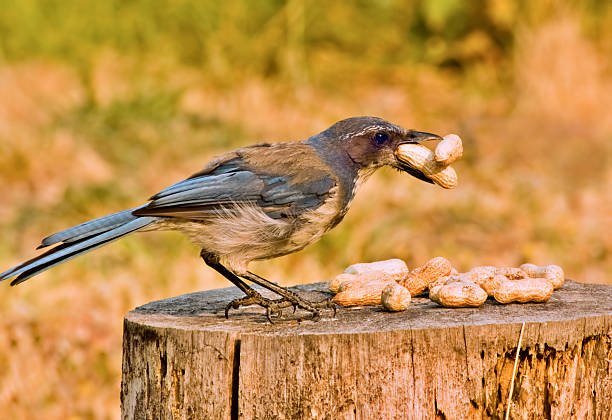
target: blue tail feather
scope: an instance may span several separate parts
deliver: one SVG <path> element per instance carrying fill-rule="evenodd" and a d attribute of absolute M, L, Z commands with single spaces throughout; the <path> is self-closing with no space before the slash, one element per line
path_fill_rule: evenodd
<path fill-rule="evenodd" d="M 142 228 L 156 220 L 154 217 L 139 217 L 131 215 L 132 209 L 87 222 L 50 236 L 43 242 L 42 246 L 47 246 L 62 241 L 64 242 L 42 254 L 10 269 L 0 274 L 0 281 L 16 276 L 19 276 L 12 281 L 10 285 L 16 285 L 50 268 L 118 239 L 123 236 Z"/>
<path fill-rule="evenodd" d="M 143 205 L 132 209 L 125 210 L 85 222 L 62 231 L 53 234 L 43 239 L 37 249 L 43 248 L 61 242 L 74 242 L 84 238 L 95 234 L 104 232 L 122 225 L 137 218 L 138 217 L 132 215 L 132 212 L 147 205 Z"/>

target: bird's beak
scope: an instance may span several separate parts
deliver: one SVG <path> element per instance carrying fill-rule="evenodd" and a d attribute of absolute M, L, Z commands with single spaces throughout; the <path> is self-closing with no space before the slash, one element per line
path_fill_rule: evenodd
<path fill-rule="evenodd" d="M 443 138 L 438 135 L 426 132 L 422 132 L 418 131 L 410 130 L 405 137 L 405 140 L 400 142 L 399 144 L 412 143 L 421 143 L 426 141 L 441 140 Z"/>
<path fill-rule="evenodd" d="M 428 141 L 441 140 L 443 139 L 440 136 L 432 133 L 410 130 L 407 134 L 404 140 L 397 144 L 396 148 L 402 144 L 416 144 Z M 433 183 L 433 181 L 427 177 L 420 171 L 411 167 L 396 157 L 396 167 L 401 170 L 421 180 L 429 183 Z"/>

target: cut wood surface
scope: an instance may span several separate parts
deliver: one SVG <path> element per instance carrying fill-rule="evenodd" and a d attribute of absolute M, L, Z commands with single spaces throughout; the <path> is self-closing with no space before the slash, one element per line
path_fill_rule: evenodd
<path fill-rule="evenodd" d="M 304 419 L 316 418 L 343 419 L 504 418 L 521 324 L 526 322 L 510 409 L 510 418 L 612 419 L 612 286 L 581 284 L 569 281 L 547 303 L 501 305 L 489 299 L 481 308 L 446 309 L 426 299 L 415 298 L 407 312 L 385 313 L 381 307 L 339 308 L 335 318 L 332 311 L 324 311 L 319 322 L 298 319 L 308 314 L 286 310 L 283 319 L 271 326 L 261 308 L 249 307 L 231 311 L 227 321 L 222 313 L 227 302 L 241 295 L 236 287 L 199 292 L 150 303 L 127 313 L 124 325 L 123 374 L 121 395 L 123 419 Z M 329 296 L 325 282 L 292 288 L 308 298 L 318 301 Z"/>

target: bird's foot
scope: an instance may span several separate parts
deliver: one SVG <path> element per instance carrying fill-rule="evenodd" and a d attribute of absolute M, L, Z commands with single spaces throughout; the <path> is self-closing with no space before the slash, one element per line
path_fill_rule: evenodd
<path fill-rule="evenodd" d="M 332 301 L 332 298 L 327 298 L 323 300 L 315 302 L 307 301 L 309 305 L 317 310 L 316 317 L 314 313 L 313 314 L 313 320 L 318 320 L 319 316 L 318 310 L 321 309 L 333 309 L 334 315 L 335 316 L 336 316 L 337 308 L 336 304 Z M 294 313 L 295 311 L 295 305 L 294 307 Z M 303 308 L 304 309 L 308 310 L 309 309 Z"/>
<path fill-rule="evenodd" d="M 267 308 L 267 316 L 269 321 L 273 324 L 272 317 L 279 318 L 282 316 L 282 309 L 289 307 L 293 307 L 293 313 L 298 308 L 308 311 L 312 314 L 311 321 L 318 321 L 320 318 L 320 309 L 333 309 L 335 317 L 337 308 L 330 298 L 316 302 L 312 302 L 304 299 L 291 291 L 290 297 L 285 297 L 272 301 L 273 305 Z"/>
<path fill-rule="evenodd" d="M 225 318 L 227 319 L 229 316 L 229 309 L 237 309 L 242 306 L 259 305 L 265 307 L 267 303 L 271 299 L 266 299 L 257 292 L 252 290 L 245 297 L 232 300 L 225 308 Z"/>
<path fill-rule="evenodd" d="M 266 313 L 268 320 L 272 323 L 272 317 L 280 317 L 282 314 L 282 309 L 293 306 L 295 310 L 296 305 L 295 303 L 285 298 L 275 299 L 269 299 L 264 297 L 259 293 L 254 290 L 244 297 L 232 300 L 225 308 L 225 317 L 228 318 L 230 309 L 237 309 L 243 306 L 257 305 L 266 308 Z"/>
<path fill-rule="evenodd" d="M 274 323 L 273 318 L 279 319 L 282 315 L 282 310 L 289 307 L 293 307 L 294 313 L 298 307 L 312 313 L 312 320 L 317 321 L 320 317 L 319 309 L 334 309 L 334 317 L 336 313 L 336 306 L 330 299 L 326 299 L 320 302 L 311 302 L 304 299 L 295 293 L 291 293 L 290 297 L 284 297 L 277 299 L 269 299 L 264 297 L 254 290 L 246 296 L 242 298 L 232 300 L 225 308 L 225 317 L 228 318 L 230 309 L 237 309 L 242 306 L 257 305 L 265 308 L 267 318 L 270 323 Z"/>

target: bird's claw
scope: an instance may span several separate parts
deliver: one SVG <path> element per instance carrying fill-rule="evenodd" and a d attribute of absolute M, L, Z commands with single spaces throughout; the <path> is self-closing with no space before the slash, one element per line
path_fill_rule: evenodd
<path fill-rule="evenodd" d="M 242 298 L 232 300 L 225 308 L 225 317 L 228 318 L 230 309 L 237 309 L 242 306 L 257 305 L 264 307 L 266 310 L 266 317 L 270 323 L 274 324 L 276 320 L 281 319 L 283 309 L 289 307 L 293 307 L 294 314 L 298 307 L 312 313 L 311 321 L 317 321 L 321 318 L 319 309 L 334 309 L 334 317 L 336 314 L 336 305 L 329 299 L 319 302 L 311 302 L 304 300 L 297 295 L 291 298 L 283 297 L 279 299 L 271 299 L 265 298 L 255 291 L 254 292 Z"/>
<path fill-rule="evenodd" d="M 225 318 L 228 319 L 229 317 L 229 309 L 237 309 L 242 306 L 248 306 L 257 304 L 261 306 L 268 307 L 268 302 L 272 301 L 265 298 L 260 294 L 254 290 L 245 297 L 232 300 L 225 308 Z"/>
<path fill-rule="evenodd" d="M 334 318 L 336 316 L 337 312 L 337 305 L 333 302 L 331 298 L 330 298 L 326 300 L 326 306 L 324 306 L 328 309 L 333 309 L 334 314 Z"/>
<path fill-rule="evenodd" d="M 320 314 L 318 309 L 333 309 L 335 318 L 337 311 L 337 305 L 333 302 L 331 298 L 329 298 L 319 302 L 315 302 L 311 303 L 311 304 L 315 310 L 313 312 L 312 310 L 313 314 L 312 321 L 316 321 L 320 319 Z"/>

